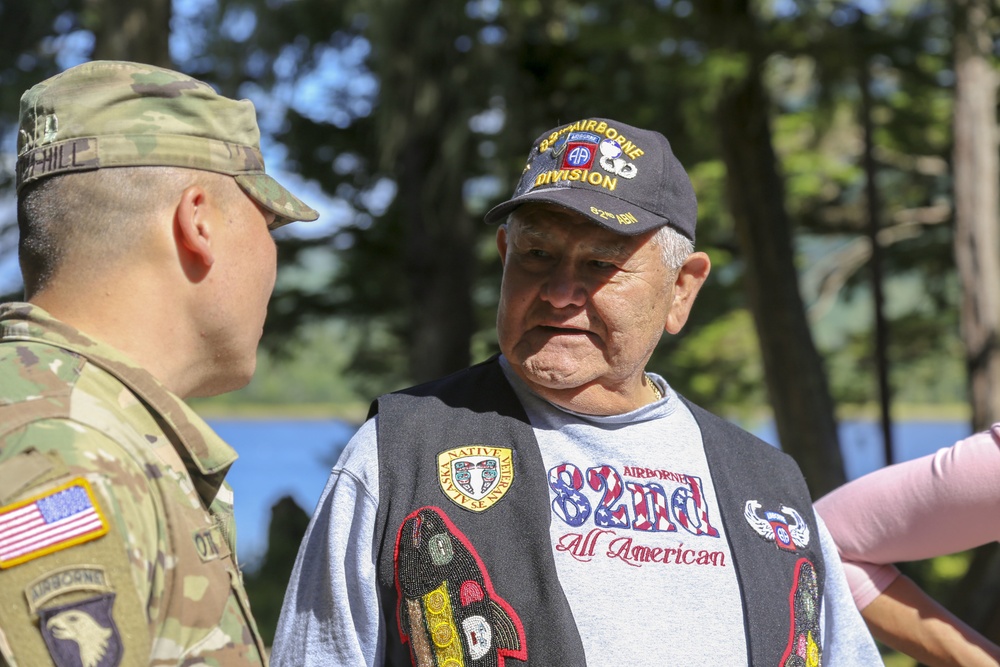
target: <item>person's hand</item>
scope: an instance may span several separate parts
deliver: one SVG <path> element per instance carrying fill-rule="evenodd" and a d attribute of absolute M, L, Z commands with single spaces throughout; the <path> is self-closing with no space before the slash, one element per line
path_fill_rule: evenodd
<path fill-rule="evenodd" d="M 931 667 L 1000 667 L 1000 648 L 954 615 L 923 591 L 909 578 L 901 575 L 861 612 L 874 637 L 888 646 L 913 657 Z"/>

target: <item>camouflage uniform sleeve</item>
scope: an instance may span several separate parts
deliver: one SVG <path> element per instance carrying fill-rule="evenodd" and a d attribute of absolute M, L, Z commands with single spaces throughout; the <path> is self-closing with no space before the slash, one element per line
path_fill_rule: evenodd
<path fill-rule="evenodd" d="M 163 584 L 156 560 L 164 558 L 157 496 L 151 492 L 145 471 L 111 436 L 68 419 L 39 420 L 5 435 L 0 442 L 0 653 L 8 664 L 21 667 L 41 665 L 101 667 L 116 665 L 148 665 L 150 652 L 149 610 L 154 607 Z"/>

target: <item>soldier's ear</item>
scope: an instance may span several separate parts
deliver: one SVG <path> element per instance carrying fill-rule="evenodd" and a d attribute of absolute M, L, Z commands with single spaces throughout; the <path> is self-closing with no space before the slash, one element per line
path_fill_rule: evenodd
<path fill-rule="evenodd" d="M 211 231 L 209 197 L 201 185 L 193 185 L 186 188 L 181 194 L 175 211 L 173 230 L 176 245 L 186 272 L 191 278 L 199 280 L 215 262 Z"/>

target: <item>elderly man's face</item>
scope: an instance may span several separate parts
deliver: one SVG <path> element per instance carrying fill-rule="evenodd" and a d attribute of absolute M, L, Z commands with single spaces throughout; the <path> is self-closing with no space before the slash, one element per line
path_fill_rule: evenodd
<path fill-rule="evenodd" d="M 536 391 L 551 400 L 553 393 L 594 387 L 601 391 L 621 394 L 631 390 L 641 379 L 646 363 L 665 329 L 671 329 L 671 312 L 674 307 L 675 275 L 664 263 L 660 248 L 650 241 L 653 232 L 633 237 L 618 235 L 566 210 L 545 206 L 526 207 L 518 210 L 517 219 L 498 231 L 498 246 L 504 266 L 498 317 L 498 335 L 501 349 L 517 373 Z"/>

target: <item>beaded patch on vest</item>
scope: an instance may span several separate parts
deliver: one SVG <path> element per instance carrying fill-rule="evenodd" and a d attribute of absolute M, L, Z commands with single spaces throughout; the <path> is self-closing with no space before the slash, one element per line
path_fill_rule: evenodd
<path fill-rule="evenodd" d="M 817 576 L 813 564 L 808 560 L 803 558 L 796 563 L 794 580 L 789 598 L 791 623 L 789 643 L 780 663 L 781 667 L 822 667 L 822 651 L 819 625 L 820 609 Z"/>
<path fill-rule="evenodd" d="M 413 666 L 418 667 L 503 667 L 506 657 L 527 661 L 527 649 L 523 625 L 514 609 L 495 592 L 489 575 L 479 555 L 468 539 L 439 508 L 428 506 L 412 512 L 401 524 L 397 537 L 394 556 L 398 604 L 397 610 L 402 643 L 410 643 Z"/>

